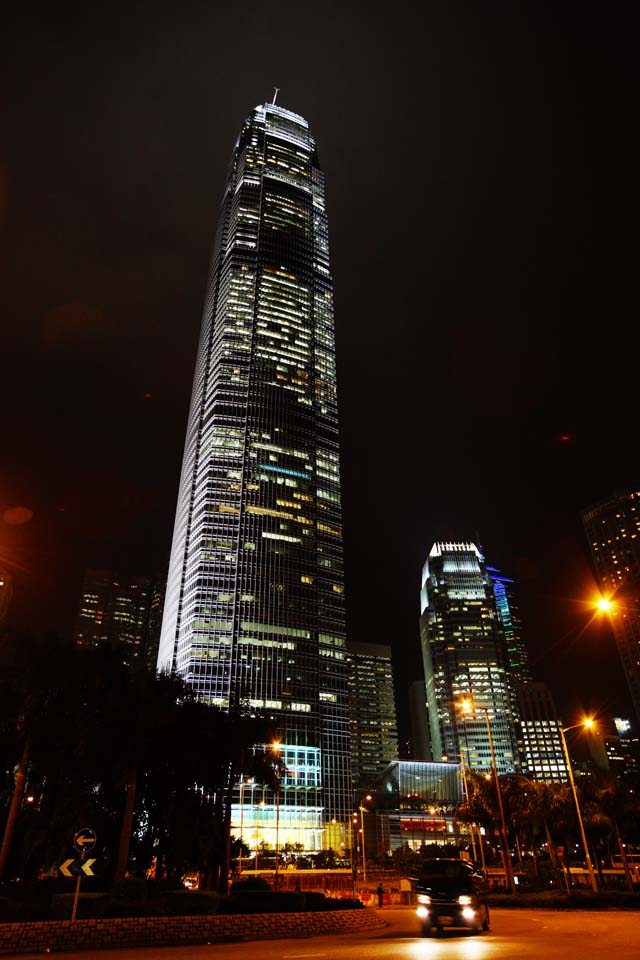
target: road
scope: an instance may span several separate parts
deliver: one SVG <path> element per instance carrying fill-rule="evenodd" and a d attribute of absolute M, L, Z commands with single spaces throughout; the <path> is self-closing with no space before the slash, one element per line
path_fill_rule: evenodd
<path fill-rule="evenodd" d="M 260 941 L 193 946 L 55 953 L 56 960 L 184 960 L 321 960 L 534 960 L 636 960 L 640 955 L 640 913 L 632 911 L 586 911 L 494 910 L 491 917 L 492 931 L 481 935 L 471 935 L 465 932 L 446 932 L 440 938 L 420 938 L 418 923 L 409 908 L 383 911 L 388 927 L 365 933 L 317 937 L 308 939 Z M 21 955 L 22 960 L 42 960 L 43 954 Z"/>

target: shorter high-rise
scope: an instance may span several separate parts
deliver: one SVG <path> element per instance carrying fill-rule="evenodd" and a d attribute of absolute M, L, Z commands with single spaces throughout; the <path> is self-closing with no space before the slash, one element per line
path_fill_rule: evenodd
<path fill-rule="evenodd" d="M 85 571 L 80 604 L 72 637 L 78 645 L 95 647 L 110 645 L 117 649 L 126 665 L 132 667 L 140 664 L 152 669 L 156 661 L 163 602 L 163 591 L 155 581 L 148 577 L 123 577 L 113 571 L 90 569 Z"/>
<path fill-rule="evenodd" d="M 550 782 L 555 781 L 564 782 L 568 780 L 568 772 L 562 744 L 561 723 L 558 717 L 552 694 L 546 684 L 541 682 L 530 682 L 518 685 L 516 689 L 519 711 L 519 740 L 523 772 L 534 780 Z"/>
<path fill-rule="evenodd" d="M 420 626 L 433 757 L 464 755 L 469 768 L 484 771 L 492 769 L 492 745 L 498 774 L 515 772 L 519 765 L 513 698 L 506 659 L 503 627 L 497 610 L 494 589 L 483 556 L 475 544 L 467 542 L 442 542 L 433 544 L 422 572 Z M 464 699 L 474 707 L 465 713 L 461 708 Z"/>
<path fill-rule="evenodd" d="M 583 511 L 582 518 L 592 557 L 598 584 L 602 593 L 613 600 L 611 623 L 637 722 L 640 723 L 640 488 L 635 487 L 598 503 Z"/>
<path fill-rule="evenodd" d="M 352 779 L 355 788 L 370 789 L 388 764 L 398 759 L 398 735 L 391 655 L 391 648 L 385 645 L 347 641 L 349 707 Z"/>

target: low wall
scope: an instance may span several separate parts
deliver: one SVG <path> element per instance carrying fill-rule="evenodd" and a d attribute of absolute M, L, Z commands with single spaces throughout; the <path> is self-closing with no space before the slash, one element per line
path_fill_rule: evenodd
<path fill-rule="evenodd" d="M 384 926 L 385 922 L 377 909 L 338 911 L 321 911 L 280 914 L 229 915 L 209 916 L 78 920 L 74 921 L 26 922 L 0 925 L 0 954 L 16 954 L 43 951 L 80 950 L 94 948 L 120 948 L 142 946 L 201 944 L 217 941 L 233 941 L 308 937 L 316 935 L 356 931 Z"/>

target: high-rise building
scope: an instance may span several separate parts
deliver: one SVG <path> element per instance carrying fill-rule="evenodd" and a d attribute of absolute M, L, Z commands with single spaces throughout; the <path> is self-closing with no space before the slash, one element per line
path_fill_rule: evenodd
<path fill-rule="evenodd" d="M 487 572 L 493 588 L 498 616 L 502 628 L 505 652 L 505 664 L 513 684 L 520 683 L 526 683 L 531 679 L 529 667 L 529 656 L 522 632 L 522 625 L 514 580 L 506 576 L 495 567 L 487 566 Z"/>
<path fill-rule="evenodd" d="M 391 654 L 391 647 L 384 645 L 348 641 L 347 646 L 349 669 L 349 700 L 352 778 L 354 786 L 366 790 L 371 789 L 389 763 L 398 759 L 398 736 Z"/>
<path fill-rule="evenodd" d="M 112 571 L 86 569 L 84 577 L 81 599 L 72 639 L 79 645 L 98 647 L 109 643 L 120 651 L 123 662 L 129 666 L 139 665 L 149 667 L 152 652 L 157 651 L 158 637 L 157 609 L 161 602 L 162 595 L 154 581 L 148 577 L 124 577 Z"/>
<path fill-rule="evenodd" d="M 409 689 L 409 715 L 411 735 L 411 759 L 415 761 L 424 762 L 432 761 L 429 725 L 429 716 L 427 706 L 426 684 L 422 679 L 411 682 Z"/>
<path fill-rule="evenodd" d="M 281 740 L 285 766 L 292 774 L 282 778 L 279 811 L 280 842 L 300 842 L 309 850 L 326 843 L 333 823 L 350 824 L 351 790 L 334 324 L 324 183 L 314 139 L 304 118 L 272 103 L 256 107 L 243 123 L 233 154 L 219 221 L 205 303 L 178 498 L 158 664 L 183 676 L 202 700 L 229 710 L 240 703 L 270 719 Z M 272 843 L 276 812 L 273 803 L 260 809 L 260 829 L 251 823 L 252 810 L 244 810 L 243 830 L 250 843 L 255 833 Z"/>
<path fill-rule="evenodd" d="M 544 682 L 530 682 L 518 685 L 516 689 L 519 711 L 519 740 L 523 772 L 534 780 L 566 782 L 569 777 L 562 744 L 561 725 L 551 692 Z"/>
<path fill-rule="evenodd" d="M 433 758 L 464 756 L 470 770 L 490 770 L 492 765 L 487 716 L 495 753 L 496 766 L 499 774 L 513 772 L 519 767 L 513 700 L 505 658 L 504 639 L 493 587 L 482 555 L 474 543 L 446 542 L 433 545 L 422 572 L 420 625 Z M 463 713 L 459 706 L 465 697 L 473 702 L 473 713 Z"/>
<path fill-rule="evenodd" d="M 599 586 L 602 594 L 615 600 L 611 618 L 613 631 L 636 717 L 636 721 L 640 724 L 640 489 L 634 488 L 601 502 L 583 511 L 582 518 L 592 557 Z"/>

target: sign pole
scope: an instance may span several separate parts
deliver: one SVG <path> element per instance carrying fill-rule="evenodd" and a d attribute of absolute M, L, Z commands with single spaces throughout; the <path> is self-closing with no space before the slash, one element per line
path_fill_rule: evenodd
<path fill-rule="evenodd" d="M 80 891 L 82 874 L 82 870 L 80 870 L 77 875 L 73 905 L 72 909 L 71 922 L 75 922 Z M 81 857 L 81 861 L 84 861 L 86 853 L 82 852 Z"/>

